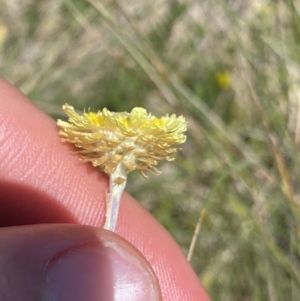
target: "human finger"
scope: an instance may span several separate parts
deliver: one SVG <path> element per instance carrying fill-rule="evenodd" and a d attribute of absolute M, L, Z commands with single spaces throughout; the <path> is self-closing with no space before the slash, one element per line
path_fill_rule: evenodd
<path fill-rule="evenodd" d="M 105 207 L 105 195 L 107 187 L 107 177 L 91 166 L 79 162 L 77 157 L 70 152 L 73 146 L 62 144 L 59 138 L 57 126 L 53 120 L 33 105 L 25 96 L 5 82 L 0 82 L 0 142 L 4 145 L 3 150 L 0 154 L 0 182 L 1 194 L 9 196 L 10 202 L 5 201 L 1 204 L 4 213 L 0 217 L 5 225 L 60 222 L 84 224 L 99 227 L 103 226 Z M 142 253 L 152 266 L 159 280 L 164 300 L 181 300 L 209 300 L 198 279 L 176 243 L 160 224 L 132 198 L 126 192 L 122 198 L 119 219 L 116 232 L 130 242 Z M 31 197 L 27 197 L 28 193 Z"/>

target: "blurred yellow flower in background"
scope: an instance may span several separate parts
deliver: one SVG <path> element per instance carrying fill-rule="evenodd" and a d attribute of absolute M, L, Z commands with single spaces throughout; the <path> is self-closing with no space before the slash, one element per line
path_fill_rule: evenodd
<path fill-rule="evenodd" d="M 218 85 L 221 89 L 229 89 L 231 86 L 231 77 L 229 73 L 225 71 L 221 71 L 216 73 L 215 78 Z"/>
<path fill-rule="evenodd" d="M 4 23 L 0 23 L 0 46 L 3 45 L 8 35 L 8 28 Z"/>

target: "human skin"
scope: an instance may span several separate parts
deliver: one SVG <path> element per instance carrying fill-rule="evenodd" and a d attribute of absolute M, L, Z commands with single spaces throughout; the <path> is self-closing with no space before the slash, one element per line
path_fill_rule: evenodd
<path fill-rule="evenodd" d="M 17 258 L 19 249 L 25 248 L 23 253 L 28 249 L 33 253 L 47 243 L 47 239 L 55 239 L 54 247 L 61 247 L 63 235 L 74 243 L 92 245 L 97 244 L 95 236 L 105 241 L 110 239 L 117 242 L 131 254 L 139 259 L 145 269 L 153 270 L 157 278 L 161 290 L 162 300 L 167 301 L 206 301 L 210 300 L 196 275 L 177 244 L 169 234 L 140 204 L 125 192 L 122 197 L 119 218 L 116 230 L 116 234 L 100 229 L 104 225 L 105 209 L 105 195 L 108 183 L 107 176 L 88 164 L 79 162 L 78 156 L 72 154 L 73 146 L 61 142 L 58 133 L 59 129 L 53 120 L 29 101 L 23 94 L 4 80 L 0 80 L 0 141 L 1 145 L 0 158 L 0 225 L 6 228 L 0 228 L 0 255 L 8 260 L 0 264 L 0 277 L 5 278 L 1 270 L 6 270 L 11 258 L 6 254 L 13 254 Z M 10 268 L 11 277 L 18 272 Z M 3 291 L 1 285 L 5 285 L 5 281 L 0 282 L 0 292 Z M 22 259 L 19 263 L 18 269 L 22 269 Z"/>

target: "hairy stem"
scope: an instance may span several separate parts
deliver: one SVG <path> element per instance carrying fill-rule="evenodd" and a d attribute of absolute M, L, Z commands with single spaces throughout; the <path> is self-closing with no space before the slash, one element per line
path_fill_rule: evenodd
<path fill-rule="evenodd" d="M 121 197 L 125 187 L 127 178 L 126 173 L 124 169 L 120 163 L 119 165 L 114 172 L 110 175 L 109 190 L 109 191 L 106 196 L 106 218 L 104 226 L 104 230 L 105 229 L 112 231 L 115 231 L 117 223 L 120 204 Z"/>

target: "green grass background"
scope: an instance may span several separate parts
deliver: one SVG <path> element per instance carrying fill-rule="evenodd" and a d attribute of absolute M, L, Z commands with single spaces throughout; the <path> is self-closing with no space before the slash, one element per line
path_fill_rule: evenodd
<path fill-rule="evenodd" d="M 11 1 L 0 0 L 0 75 L 18 87 L 40 107 L 55 119 L 63 117 L 62 105 L 67 102 L 78 109 L 89 108 L 96 110 L 106 107 L 113 111 L 129 111 L 136 106 L 141 106 L 158 116 L 170 113 L 186 116 L 188 123 L 187 141 L 174 163 L 161 163 L 162 175 L 145 180 L 137 173 L 131 173 L 127 190 L 149 210 L 169 231 L 187 255 L 197 226 L 197 238 L 190 262 L 212 299 L 225 301 L 252 300 L 300 300 L 300 206 L 299 190 L 300 101 L 300 2 L 296 0 L 201 0 L 140 0 L 89 0 L 22 0 Z"/>

